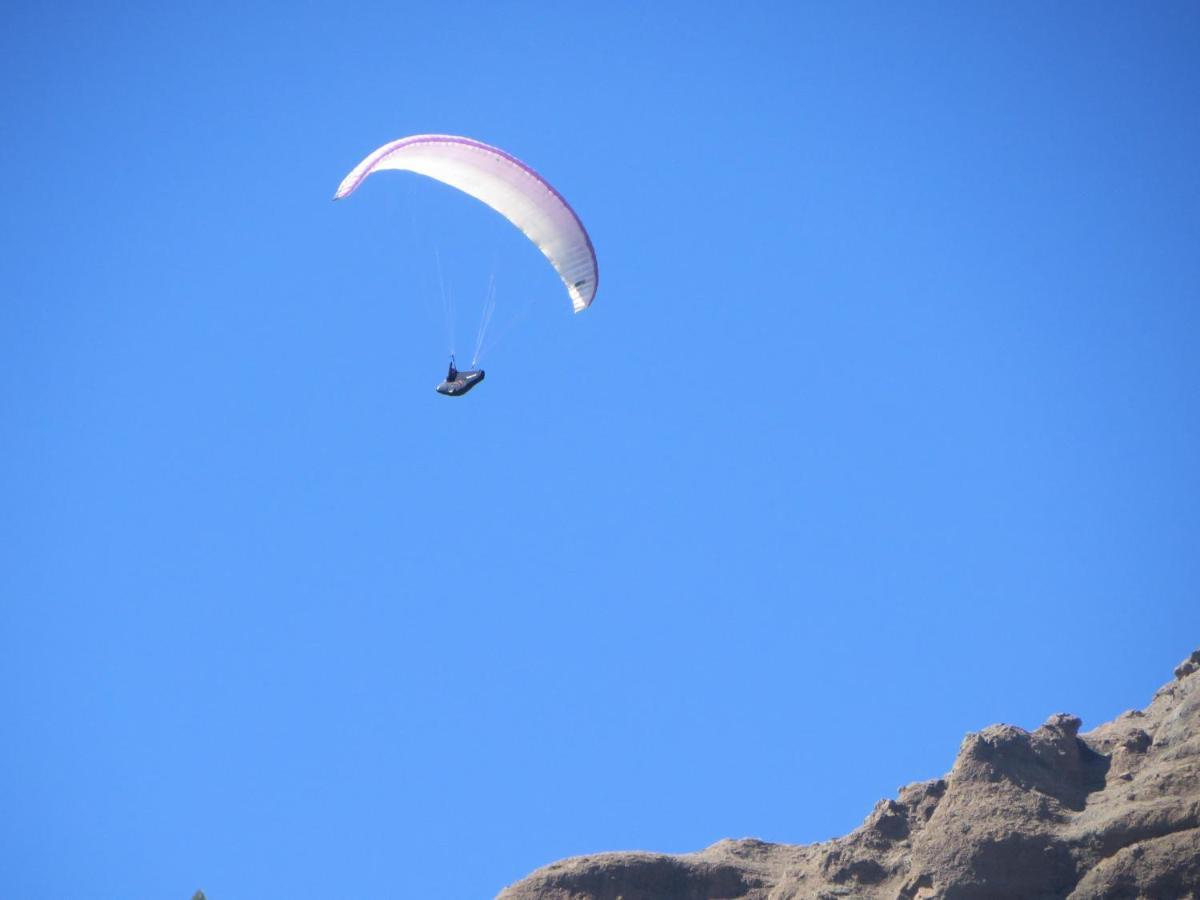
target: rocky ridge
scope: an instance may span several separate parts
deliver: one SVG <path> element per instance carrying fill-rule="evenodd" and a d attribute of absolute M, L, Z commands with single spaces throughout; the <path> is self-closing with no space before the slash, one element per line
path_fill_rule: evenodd
<path fill-rule="evenodd" d="M 782 845 L 753 840 L 723 840 L 699 852 L 681 855 L 629 852 L 596 854 L 550 864 L 501 892 L 497 900 L 831 900 L 835 898 L 878 898 L 882 900 L 1051 900 L 1200 900 L 1200 649 L 1175 669 L 1175 679 L 1157 691 L 1150 705 L 1082 734 L 1078 717 L 1057 713 L 1032 733 L 1010 725 L 994 725 L 966 736 L 951 770 L 944 778 L 907 785 L 895 799 L 880 800 L 860 827 L 844 837 L 814 845 Z"/>

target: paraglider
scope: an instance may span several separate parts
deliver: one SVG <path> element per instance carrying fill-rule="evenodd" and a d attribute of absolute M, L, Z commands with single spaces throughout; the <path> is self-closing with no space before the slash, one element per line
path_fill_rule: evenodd
<path fill-rule="evenodd" d="M 438 393 L 449 396 L 461 396 L 470 391 L 473 387 L 484 379 L 485 373 L 482 369 L 461 372 L 456 369 L 453 355 L 450 362 L 449 370 L 445 380 L 435 388 Z"/>
<path fill-rule="evenodd" d="M 363 159 L 343 180 L 334 196 L 335 201 L 346 197 L 359 188 L 368 175 L 385 170 L 411 171 L 437 180 L 480 200 L 516 226 L 538 247 L 562 279 L 576 314 L 592 304 L 598 288 L 598 269 L 594 247 L 580 219 L 560 193 L 528 165 L 503 150 L 466 137 L 430 134 L 406 137 L 383 145 Z M 438 392 L 450 396 L 461 396 L 484 378 L 483 370 L 458 372 L 451 361 L 450 377 L 437 387 Z"/>

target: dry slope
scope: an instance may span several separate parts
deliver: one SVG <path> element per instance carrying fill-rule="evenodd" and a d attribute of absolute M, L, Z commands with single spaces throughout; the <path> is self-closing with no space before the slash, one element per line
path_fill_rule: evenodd
<path fill-rule="evenodd" d="M 1175 679 L 1157 691 L 1150 705 L 1081 735 L 1079 718 L 1057 713 L 1034 732 L 1000 724 L 966 736 L 951 771 L 944 778 L 909 785 L 893 800 L 881 800 L 860 827 L 843 838 L 807 846 L 769 844 L 754 840 L 726 840 L 693 854 L 609 853 L 570 859 L 544 867 L 503 891 L 497 900 L 779 900 L 786 898 L 885 898 L 889 900 L 1038 898 L 1162 900 L 1200 896 L 1200 650 L 1175 669 Z"/>

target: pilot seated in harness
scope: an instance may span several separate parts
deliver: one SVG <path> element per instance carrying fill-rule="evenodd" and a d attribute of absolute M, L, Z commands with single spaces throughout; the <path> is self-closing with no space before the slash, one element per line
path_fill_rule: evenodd
<path fill-rule="evenodd" d="M 485 373 L 482 369 L 461 372 L 456 368 L 454 359 L 452 355 L 446 380 L 435 387 L 438 393 L 448 396 L 460 396 L 465 394 L 485 378 Z"/>

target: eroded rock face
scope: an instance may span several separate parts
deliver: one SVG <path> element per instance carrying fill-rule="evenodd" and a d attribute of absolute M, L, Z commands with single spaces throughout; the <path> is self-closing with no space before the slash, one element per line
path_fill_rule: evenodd
<path fill-rule="evenodd" d="M 776 845 L 754 840 L 723 841 L 694 854 L 611 853 L 565 860 L 539 870 L 501 893 L 498 900 L 824 900 L 828 898 L 886 898 L 890 900 L 1051 900 L 1200 900 L 1200 649 L 1175 669 L 1175 680 L 1159 690 L 1150 705 L 1081 735 L 1079 718 L 1058 713 L 1033 732 L 1002 724 L 966 736 L 950 773 L 944 778 L 902 787 L 897 798 L 880 801 L 859 828 L 843 838 L 808 846 Z"/>

